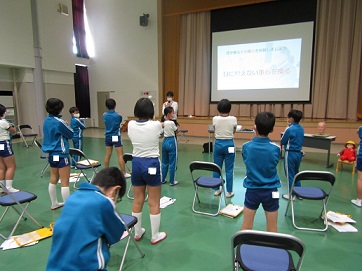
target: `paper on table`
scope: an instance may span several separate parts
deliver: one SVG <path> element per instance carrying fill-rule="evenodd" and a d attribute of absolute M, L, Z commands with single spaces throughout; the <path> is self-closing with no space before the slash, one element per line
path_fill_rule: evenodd
<path fill-rule="evenodd" d="M 163 196 L 160 200 L 160 208 L 165 208 L 170 205 L 174 203 L 176 200 L 177 199 L 168 198 L 170 197 Z"/>
<path fill-rule="evenodd" d="M 343 224 L 339 224 L 335 223 L 329 221 L 328 224 L 335 228 L 338 232 L 358 232 L 358 230 L 354 227 L 351 225 L 347 223 Z"/>

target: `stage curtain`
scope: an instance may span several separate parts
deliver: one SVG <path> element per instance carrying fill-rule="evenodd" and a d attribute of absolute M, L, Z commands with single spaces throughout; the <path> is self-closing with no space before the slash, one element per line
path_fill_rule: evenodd
<path fill-rule="evenodd" d="M 84 19 L 84 0 L 72 0 L 73 18 L 73 27 L 77 50 L 77 56 L 83 58 L 88 58 L 89 60 L 89 57 L 86 46 L 86 35 Z"/>

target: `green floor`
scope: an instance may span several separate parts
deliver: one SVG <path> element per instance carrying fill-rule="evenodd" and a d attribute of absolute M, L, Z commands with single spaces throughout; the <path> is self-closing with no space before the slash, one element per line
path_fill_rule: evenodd
<path fill-rule="evenodd" d="M 163 186 L 162 195 L 178 199 L 174 204 L 162 210 L 161 230 L 167 232 L 168 236 L 166 240 L 155 246 L 150 245 L 150 227 L 148 205 L 144 209 L 143 224 L 147 231 L 145 237 L 139 244 L 146 256 L 141 259 L 133 244 L 130 245 L 123 270 L 232 270 L 231 259 L 231 236 L 240 229 L 244 215 L 234 219 L 221 216 L 211 217 L 196 214 L 192 212 L 191 207 L 194 191 L 188 167 L 191 161 L 195 160 L 212 161 L 212 154 L 202 154 L 202 145 L 182 144 L 179 148 L 177 179 L 180 184 L 172 188 L 167 184 Z M 357 222 L 358 233 L 340 233 L 330 227 L 326 232 L 320 233 L 316 232 L 300 231 L 293 228 L 290 216 L 285 217 L 286 201 L 281 198 L 278 226 L 280 232 L 295 235 L 305 242 L 307 249 L 302 270 L 361 270 L 360 264 L 362 257 L 361 245 L 362 241 L 362 208 L 358 208 L 351 204 L 350 200 L 355 197 L 355 185 L 358 174 L 352 175 L 350 168 L 346 168 L 336 174 L 337 180 L 327 209 L 352 215 Z M 61 213 L 61 209 L 50 211 L 50 202 L 47 190 L 49 178 L 49 170 L 42 179 L 40 173 L 45 161 L 39 158 L 40 151 L 35 147 L 24 148 L 20 143 L 14 143 L 14 151 L 16 156 L 17 168 L 14 183 L 14 187 L 33 192 L 38 195 L 38 199 L 31 204 L 29 210 L 43 225 L 48 226 L 50 222 L 55 221 Z M 0 270 L 45 270 L 52 239 L 41 240 L 36 246 L 4 251 L 0 251 Z M 243 205 L 245 190 L 242 186 L 242 180 L 245 174 L 245 166 L 242 162 L 241 153 L 237 151 L 234 185 L 235 196 L 229 201 Z M 85 138 L 85 152 L 89 157 L 102 161 L 105 153 L 103 139 L 97 138 Z M 325 153 L 307 153 L 301 165 L 301 170 L 325 170 Z M 108 265 L 108 271 L 118 270 L 125 245 L 123 241 L 114 246 L 111 250 L 112 257 Z M 210 191 L 203 191 L 200 196 L 210 204 L 205 204 L 202 208 L 215 208 L 217 200 Z M 263 212 L 260 208 L 255 219 L 254 230 L 265 230 L 265 217 Z M 16 233 L 24 233 L 37 229 L 32 221 L 22 221 Z M 117 206 L 120 212 L 131 213 L 132 201 L 125 197 Z M 311 205 L 310 209 L 302 214 L 307 218 L 318 215 L 319 209 Z M 5 233 L 11 229 L 11 224 L 7 218 L 0 226 L 0 232 Z M 283 181 L 282 193 L 286 191 L 286 184 L 281 161 L 278 167 L 279 175 Z M 131 143 L 125 139 L 124 144 L 124 152 L 131 152 Z M 111 165 L 117 166 L 116 158 L 113 154 Z M 336 163 L 336 156 L 331 154 L 331 161 Z M 300 221 L 307 223 L 308 219 L 300 217 Z M 335 167 L 327 170 L 335 173 Z M 321 220 L 315 220 L 314 224 L 320 224 Z M 308 204 L 304 201 L 296 204 Z M 62 255 L 59 255 L 59 261 L 62 261 Z"/>

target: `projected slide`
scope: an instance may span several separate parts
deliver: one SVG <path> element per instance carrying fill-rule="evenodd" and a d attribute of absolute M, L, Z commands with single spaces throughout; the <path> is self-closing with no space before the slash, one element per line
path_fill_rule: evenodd
<path fill-rule="evenodd" d="M 302 39 L 298 39 L 280 40 L 255 43 L 242 44 L 222 46 L 218 46 L 218 50 L 217 54 L 218 60 L 218 90 L 252 89 L 277 88 L 299 88 L 299 70 L 301 50 L 301 45 Z"/>
<path fill-rule="evenodd" d="M 313 55 L 313 36 L 314 22 L 309 22 L 298 23 L 218 32 L 212 32 L 212 57 L 211 102 L 217 102 L 224 98 L 234 102 L 249 103 L 273 103 L 306 102 L 310 101 Z"/>

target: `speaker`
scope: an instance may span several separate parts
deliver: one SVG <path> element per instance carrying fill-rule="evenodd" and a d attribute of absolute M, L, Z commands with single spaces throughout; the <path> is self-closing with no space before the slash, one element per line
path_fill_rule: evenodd
<path fill-rule="evenodd" d="M 146 27 L 147 25 L 148 27 L 148 22 L 149 14 L 142 14 L 144 15 L 140 16 L 140 26 Z"/>

